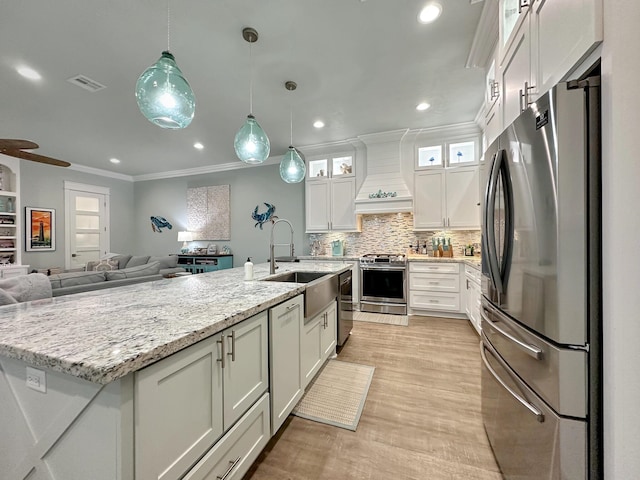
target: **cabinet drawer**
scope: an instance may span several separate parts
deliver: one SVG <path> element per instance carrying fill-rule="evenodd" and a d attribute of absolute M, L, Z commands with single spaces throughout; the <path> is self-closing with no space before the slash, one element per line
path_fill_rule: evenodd
<path fill-rule="evenodd" d="M 459 293 L 443 293 L 416 291 L 410 291 L 409 301 L 410 303 L 410 307 L 414 309 L 459 312 L 460 308 L 460 297 Z"/>
<path fill-rule="evenodd" d="M 470 279 L 470 281 L 473 281 L 479 284 L 480 284 L 481 280 L 481 273 L 479 269 L 472 267 L 468 265 L 465 265 L 465 269 L 466 277 Z"/>
<path fill-rule="evenodd" d="M 459 275 L 432 273 L 411 273 L 409 282 L 410 286 L 410 290 L 432 291 L 439 292 L 448 292 L 452 293 L 459 292 Z"/>
<path fill-rule="evenodd" d="M 409 272 L 425 272 L 440 273 L 459 274 L 459 264 L 452 262 L 435 263 L 427 262 L 409 262 Z"/>
<path fill-rule="evenodd" d="M 266 445 L 270 437 L 269 394 L 265 393 L 262 397 L 234 426 L 191 470 L 184 478 L 184 480 L 215 480 L 223 477 L 227 480 L 241 479 Z M 229 472 L 228 476 L 224 477 L 227 472 Z"/>

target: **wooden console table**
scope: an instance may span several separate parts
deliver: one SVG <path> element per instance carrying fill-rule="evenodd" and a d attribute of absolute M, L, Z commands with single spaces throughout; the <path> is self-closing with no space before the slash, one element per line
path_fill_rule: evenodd
<path fill-rule="evenodd" d="M 217 254 L 213 255 L 207 254 L 202 255 L 192 254 L 178 254 L 178 266 L 183 268 L 193 274 L 203 273 L 225 269 L 233 268 L 233 254 Z"/>

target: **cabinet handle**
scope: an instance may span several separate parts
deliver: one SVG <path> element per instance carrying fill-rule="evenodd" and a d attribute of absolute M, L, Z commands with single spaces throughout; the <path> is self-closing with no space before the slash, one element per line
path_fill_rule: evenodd
<path fill-rule="evenodd" d="M 520 15 L 521 14 L 523 9 L 530 6 L 530 0 L 520 0 L 519 3 L 519 7 L 518 11 Z"/>
<path fill-rule="evenodd" d="M 467 278 L 466 283 L 466 288 L 468 291 L 469 287 L 469 281 Z"/>
<path fill-rule="evenodd" d="M 439 303 L 439 300 L 432 299 L 428 301 L 430 301 L 430 303 Z"/>
<path fill-rule="evenodd" d="M 429 284 L 433 285 L 437 285 L 441 282 L 434 281 L 430 281 Z"/>
<path fill-rule="evenodd" d="M 221 345 L 221 358 L 216 360 L 218 361 L 216 362 L 220 362 L 223 369 L 225 368 L 225 348 L 224 335 L 222 335 L 220 340 L 219 340 L 215 342 Z"/>
<path fill-rule="evenodd" d="M 231 352 L 227 353 L 227 355 L 231 356 L 232 363 L 233 362 L 235 362 L 235 349 L 236 351 L 235 345 L 235 341 L 236 339 L 235 334 L 235 330 L 232 330 L 230 337 L 231 341 Z"/>
<path fill-rule="evenodd" d="M 493 100 L 498 98 L 499 96 L 499 85 L 498 81 L 493 80 L 490 84 L 490 100 L 494 101 Z"/>
<path fill-rule="evenodd" d="M 524 84 L 524 89 L 519 89 L 520 99 L 520 108 L 522 113 L 533 103 L 529 101 L 529 92 L 535 89 L 535 86 L 530 86 L 528 80 Z"/>
<path fill-rule="evenodd" d="M 297 304 L 295 303 L 293 304 L 292 304 L 287 307 L 286 308 L 287 311 L 290 311 L 297 307 Z"/>
<path fill-rule="evenodd" d="M 446 227 L 446 220 L 443 216 L 443 226 Z"/>
<path fill-rule="evenodd" d="M 447 226 L 450 226 L 450 218 L 447 218 Z"/>
<path fill-rule="evenodd" d="M 235 460 L 236 461 L 232 460 L 229 461 L 230 465 L 226 472 L 221 476 L 216 476 L 216 480 L 225 480 L 240 461 L 242 457 L 238 456 Z"/>

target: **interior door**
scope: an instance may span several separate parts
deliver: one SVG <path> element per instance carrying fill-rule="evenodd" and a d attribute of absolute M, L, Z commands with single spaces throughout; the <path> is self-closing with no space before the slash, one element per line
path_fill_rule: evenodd
<path fill-rule="evenodd" d="M 108 192 L 92 191 L 88 188 L 83 190 L 65 187 L 67 219 L 66 258 L 66 268 L 82 268 L 90 261 L 96 261 L 109 252 L 108 209 Z"/>

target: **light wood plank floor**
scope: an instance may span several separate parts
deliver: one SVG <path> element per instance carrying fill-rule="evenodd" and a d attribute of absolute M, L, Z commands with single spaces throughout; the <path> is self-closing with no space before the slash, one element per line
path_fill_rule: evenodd
<path fill-rule="evenodd" d="M 408 327 L 360 322 L 355 322 L 352 335 L 337 356 L 341 360 L 371 365 L 376 368 L 363 413 L 356 432 L 330 426 L 291 416 L 263 452 L 247 474 L 244 480 L 376 480 L 380 479 L 407 480 L 497 480 L 501 478 L 483 429 L 480 410 L 480 368 L 479 339 L 469 322 L 464 320 L 411 316 Z"/>

